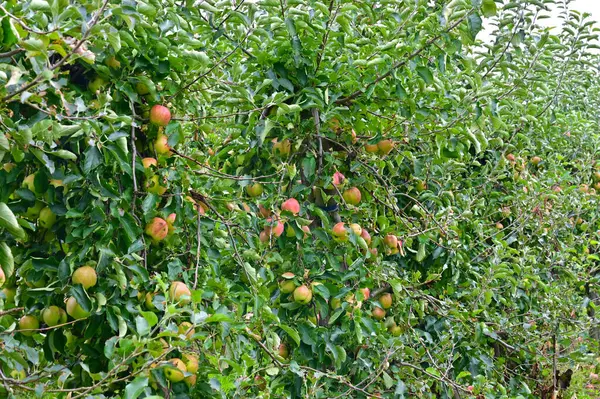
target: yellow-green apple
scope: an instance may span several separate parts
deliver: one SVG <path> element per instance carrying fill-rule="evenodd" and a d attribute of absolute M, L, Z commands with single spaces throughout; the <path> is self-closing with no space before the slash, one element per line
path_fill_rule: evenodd
<path fill-rule="evenodd" d="M 359 189 L 355 187 L 353 187 L 343 192 L 343 197 L 346 203 L 353 205 L 357 205 L 360 203 L 361 199 L 361 193 Z"/>
<path fill-rule="evenodd" d="M 35 332 L 35 330 L 39 329 L 39 322 L 36 316 L 30 315 L 25 315 L 19 319 L 18 325 L 19 329 L 25 331 L 20 331 L 23 335 L 28 336 L 32 336 Z"/>
<path fill-rule="evenodd" d="M 264 189 L 262 184 L 258 183 L 257 183 L 246 186 L 246 190 L 249 196 L 254 198 L 260 196 L 263 192 Z"/>
<path fill-rule="evenodd" d="M 80 284 L 86 289 L 95 286 L 97 282 L 97 275 L 95 270 L 90 266 L 83 266 L 74 271 L 72 277 L 72 282 L 75 284 Z"/>
<path fill-rule="evenodd" d="M 191 295 L 191 291 L 190 290 L 185 283 L 178 281 L 174 281 L 171 285 L 169 290 L 170 298 L 174 301 L 179 302 L 183 304 L 189 303 Z"/>
<path fill-rule="evenodd" d="M 189 354 L 183 354 L 183 359 L 182 359 L 186 367 L 187 371 L 188 372 L 193 374 L 197 373 L 199 366 L 198 358 L 193 354 L 187 353 Z"/>
<path fill-rule="evenodd" d="M 83 319 L 89 317 L 90 313 L 85 311 L 78 303 L 76 299 L 73 297 L 71 297 L 67 300 L 66 305 L 66 311 L 68 315 L 75 319 Z"/>
<path fill-rule="evenodd" d="M 181 335 L 185 335 L 187 339 L 191 339 L 195 333 L 195 330 L 193 326 L 190 322 L 182 322 L 178 327 L 178 333 Z"/>
<path fill-rule="evenodd" d="M 380 141 L 377 144 L 378 149 L 381 154 L 386 155 L 390 153 L 394 147 L 394 142 L 391 140 L 388 139 Z"/>
<path fill-rule="evenodd" d="M 391 307 L 392 306 L 393 298 L 391 294 L 389 293 L 383 293 L 379 298 L 379 302 L 385 310 Z"/>
<path fill-rule="evenodd" d="M 353 223 L 349 226 L 352 231 L 353 231 L 355 235 L 360 236 L 361 236 L 362 232 L 362 230 L 361 226 L 355 223 Z"/>
<path fill-rule="evenodd" d="M 146 169 L 152 167 L 156 167 L 158 166 L 157 161 L 155 158 L 149 157 L 145 157 L 147 158 L 143 158 L 141 162 Z"/>
<path fill-rule="evenodd" d="M 386 312 L 382 308 L 376 307 L 372 309 L 372 316 L 377 320 L 382 320 L 385 318 Z"/>
<path fill-rule="evenodd" d="M 45 208 L 41 209 L 39 214 L 38 221 L 41 227 L 47 229 L 51 228 L 55 223 L 57 218 L 56 217 L 56 216 L 53 212 L 49 207 L 43 207 Z"/>
<path fill-rule="evenodd" d="M 535 156 L 531 158 L 531 162 L 534 166 L 538 166 L 540 164 L 541 160 L 542 159 L 538 156 Z"/>
<path fill-rule="evenodd" d="M 387 235 L 386 235 L 383 241 L 386 246 L 393 249 L 398 247 L 398 240 L 396 236 L 389 234 Z"/>
<path fill-rule="evenodd" d="M 366 142 L 365 147 L 366 152 L 371 153 L 378 153 L 379 151 L 378 145 L 376 144 L 371 144 L 367 143 Z"/>
<path fill-rule="evenodd" d="M 145 184 L 146 192 L 158 195 L 162 195 L 167 191 L 167 187 L 161 186 L 159 177 L 158 175 L 154 175 L 152 176 L 146 180 Z"/>
<path fill-rule="evenodd" d="M 163 155 L 170 155 L 171 151 L 171 148 L 168 143 L 168 138 L 165 134 L 161 133 L 160 132 L 157 136 L 156 140 L 154 142 L 154 148 L 158 154 Z"/>
<path fill-rule="evenodd" d="M 188 371 L 182 359 L 174 358 L 169 360 L 170 365 L 166 366 L 164 370 L 165 377 L 172 382 L 181 382 L 184 378 L 184 373 Z"/>
<path fill-rule="evenodd" d="M 345 225 L 343 222 L 337 222 L 339 223 L 335 224 L 332 230 L 332 234 L 333 236 L 341 241 L 345 241 L 348 239 L 347 232 Z"/>
<path fill-rule="evenodd" d="M 41 315 L 44 322 L 47 326 L 52 327 L 58 324 L 60 320 L 61 316 L 60 308 L 56 306 L 52 305 L 42 311 Z"/>
<path fill-rule="evenodd" d="M 25 217 L 32 219 L 36 219 L 39 217 L 40 211 L 45 207 L 44 203 L 40 201 L 36 201 L 34 205 L 32 207 L 28 207 L 25 213 Z"/>

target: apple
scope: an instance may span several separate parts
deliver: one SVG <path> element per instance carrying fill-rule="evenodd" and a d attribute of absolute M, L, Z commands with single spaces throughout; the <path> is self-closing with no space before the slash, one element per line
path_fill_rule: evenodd
<path fill-rule="evenodd" d="M 141 162 L 146 169 L 150 168 L 152 166 L 156 167 L 158 166 L 157 161 L 155 158 L 149 157 L 145 157 L 147 158 L 143 158 Z"/>
<path fill-rule="evenodd" d="M 15 163 L 7 163 L 3 164 L 3 170 L 7 171 L 5 172 L 10 172 L 16 165 Z"/>
<path fill-rule="evenodd" d="M 370 289 L 367 287 L 363 288 L 360 289 L 360 290 L 362 293 L 364 300 L 368 300 L 370 296 Z"/>
<path fill-rule="evenodd" d="M 275 226 L 274 224 L 273 226 L 274 222 L 272 218 L 269 218 L 266 220 L 267 224 L 264 229 L 265 234 L 268 236 L 272 234 L 272 235 L 276 237 L 280 237 L 283 234 L 284 230 L 284 225 L 281 221 L 277 220 Z"/>
<path fill-rule="evenodd" d="M 138 94 L 144 96 L 142 95 L 146 95 L 149 93 L 149 89 L 148 86 L 140 81 L 138 81 L 135 86 L 135 89 L 137 93 Z"/>
<path fill-rule="evenodd" d="M 580 192 L 585 193 L 589 192 L 589 186 L 586 184 L 582 184 L 579 189 Z"/>
<path fill-rule="evenodd" d="M 61 314 L 60 310 L 62 310 L 58 307 L 53 305 L 43 310 L 41 314 L 42 318 L 42 319 L 47 326 L 52 327 L 58 324 L 61 318 Z"/>
<path fill-rule="evenodd" d="M 340 223 L 335 224 L 332 230 L 332 235 L 336 238 L 342 241 L 346 241 L 348 239 L 347 232 L 345 225 L 343 222 L 338 222 Z"/>
<path fill-rule="evenodd" d="M 256 375 L 254 379 L 255 384 L 257 388 L 261 391 L 263 391 L 265 390 L 267 386 L 266 381 L 263 376 L 257 375 Z"/>
<path fill-rule="evenodd" d="M 176 214 L 174 213 L 172 213 L 167 216 L 166 220 L 168 227 L 168 236 L 172 235 L 174 233 L 175 229 L 174 224 L 176 220 Z"/>
<path fill-rule="evenodd" d="M 191 375 L 185 378 L 184 377 L 184 381 L 188 387 L 191 387 L 195 385 L 197 380 L 197 375 Z"/>
<path fill-rule="evenodd" d="M 361 236 L 362 232 L 362 230 L 361 226 L 355 223 L 351 223 L 349 227 L 357 236 Z"/>
<path fill-rule="evenodd" d="M 416 183 L 415 187 L 418 192 L 421 192 L 426 190 L 427 189 L 427 185 L 424 181 L 420 180 Z"/>
<path fill-rule="evenodd" d="M 169 381 L 174 382 L 179 382 L 184 380 L 184 373 L 187 372 L 186 366 L 182 360 L 177 358 L 174 358 L 169 361 L 170 365 L 165 368 L 164 371 L 165 376 Z"/>
<path fill-rule="evenodd" d="M 391 140 L 387 139 L 387 140 L 378 141 L 377 146 L 381 154 L 386 155 L 390 153 L 394 147 L 394 142 Z"/>
<path fill-rule="evenodd" d="M 282 280 L 279 285 L 281 292 L 287 294 L 294 292 L 296 288 L 296 286 L 293 280 Z"/>
<path fill-rule="evenodd" d="M 167 191 L 166 187 L 160 185 L 159 175 L 154 175 L 150 177 L 150 178 L 146 180 L 145 187 L 147 192 L 150 193 L 158 195 L 162 195 Z"/>
<path fill-rule="evenodd" d="M 264 230 L 262 231 L 261 231 L 259 235 L 259 239 L 262 243 L 266 243 L 268 242 L 270 238 L 270 234 Z"/>
<path fill-rule="evenodd" d="M 279 142 L 275 141 L 273 147 L 273 153 L 277 155 L 279 155 L 283 157 L 288 156 L 291 150 L 291 142 L 287 139 L 282 140 L 284 141 Z"/>
<path fill-rule="evenodd" d="M 372 240 L 370 235 L 367 230 L 363 229 L 362 228 L 360 236 L 364 239 L 368 246 L 369 245 L 370 245 Z"/>
<path fill-rule="evenodd" d="M 281 210 L 290 212 L 294 215 L 298 215 L 300 211 L 300 206 L 299 202 L 295 199 L 291 198 L 287 200 L 281 205 Z"/>
<path fill-rule="evenodd" d="M 185 335 L 187 339 L 191 339 L 195 333 L 195 330 L 190 322 L 182 322 L 178 327 L 178 333 L 181 335 Z"/>
<path fill-rule="evenodd" d="M 379 298 L 379 302 L 382 306 L 384 309 L 388 309 L 392 306 L 393 298 L 391 294 L 389 293 L 383 293 Z"/>
<path fill-rule="evenodd" d="M 355 187 L 353 187 L 343 192 L 343 197 L 346 203 L 353 205 L 357 205 L 360 203 L 361 199 L 361 193 L 359 189 Z"/>
<path fill-rule="evenodd" d="M 398 326 L 394 326 L 389 330 L 392 335 L 392 336 L 397 337 L 401 335 L 403 330 L 402 327 Z"/>
<path fill-rule="evenodd" d="M 260 216 L 264 217 L 265 218 L 269 218 L 267 217 L 271 216 L 271 211 L 267 209 L 261 204 L 259 204 L 258 209 L 259 207 L 259 212 Z"/>
<path fill-rule="evenodd" d="M 14 301 L 16 294 L 16 288 L 10 288 L 6 287 L 2 289 L 2 293 L 4 294 L 5 298 L 5 304 L 8 303 L 14 303 Z M 0 267 L 0 271 L 2 270 Z M 0 286 L 2 285 L 1 283 Z"/>
<path fill-rule="evenodd" d="M 10 372 L 10 376 L 14 379 L 18 380 L 22 380 L 26 378 L 27 377 L 26 374 L 25 370 L 13 370 Z"/>
<path fill-rule="evenodd" d="M 278 348 L 278 353 L 282 358 L 287 359 L 289 355 L 289 350 L 286 344 L 281 342 Z"/>
<path fill-rule="evenodd" d="M 171 153 L 171 148 L 168 143 L 168 138 L 165 134 L 161 133 L 160 132 L 157 136 L 156 140 L 154 142 L 154 148 L 158 154 L 163 155 L 170 155 Z"/>
<path fill-rule="evenodd" d="M 386 312 L 382 308 L 376 307 L 372 309 L 372 316 L 377 320 L 382 320 L 385 318 Z"/>
<path fill-rule="evenodd" d="M 145 304 L 147 308 L 151 310 L 155 310 L 156 308 L 154 304 L 153 305 L 154 293 L 151 293 L 149 292 L 145 294 L 144 299 Z"/>
<path fill-rule="evenodd" d="M 85 311 L 84 310 L 77 302 L 77 300 L 73 297 L 71 297 L 67 300 L 66 305 L 66 311 L 68 315 L 75 319 L 83 319 L 89 317 L 90 313 Z"/>
<path fill-rule="evenodd" d="M 183 361 L 185 365 L 188 372 L 193 374 L 197 373 L 199 366 L 198 358 L 193 354 L 183 354 Z"/>
<path fill-rule="evenodd" d="M 97 282 L 97 275 L 95 270 L 90 266 L 83 266 L 74 271 L 72 276 L 72 280 L 73 284 L 81 284 L 86 290 L 91 287 L 95 286 Z"/>
<path fill-rule="evenodd" d="M 333 176 L 332 178 L 332 182 L 334 186 L 342 186 L 345 180 L 345 176 L 341 173 L 338 171 L 336 171 Z"/>
<path fill-rule="evenodd" d="M 44 208 L 40 210 L 39 216 L 38 220 L 41 227 L 47 229 L 51 228 L 55 223 L 56 221 L 56 216 L 49 207 L 44 207 Z"/>
<path fill-rule="evenodd" d="M 35 193 L 36 192 L 34 182 L 35 177 L 35 173 L 33 174 L 31 174 L 25 177 L 23 181 L 23 186 Z"/>
<path fill-rule="evenodd" d="M 36 201 L 34 205 L 32 207 L 28 207 L 25 213 L 25 217 L 29 218 L 34 220 L 38 218 L 41 210 L 45 207 L 44 203 L 40 201 Z"/>
<path fill-rule="evenodd" d="M 299 303 L 302 304 L 307 304 L 311 301 L 312 297 L 312 291 L 305 285 L 301 285 L 294 290 L 293 295 L 294 301 Z"/>
<path fill-rule="evenodd" d="M 378 145 L 376 144 L 370 144 L 368 143 L 364 145 L 366 152 L 371 153 L 378 153 L 379 151 Z"/>
<path fill-rule="evenodd" d="M 311 230 L 310 230 L 309 226 L 303 226 L 300 228 L 304 231 L 305 235 L 304 233 L 304 238 L 306 238 L 311 234 Z"/>
<path fill-rule="evenodd" d="M 246 186 L 246 190 L 249 196 L 254 198 L 260 196 L 263 192 L 263 188 L 262 184 L 258 183 L 257 183 L 250 185 Z"/>
<path fill-rule="evenodd" d="M 600 181 L 600 171 L 595 171 L 593 175 L 594 180 L 596 181 Z"/>
<path fill-rule="evenodd" d="M 332 298 L 330 302 L 330 304 L 331 308 L 335 310 L 341 306 L 341 299 L 339 298 Z"/>
<path fill-rule="evenodd" d="M 189 303 L 191 295 L 191 291 L 190 290 L 185 283 L 178 281 L 174 281 L 171 285 L 169 291 L 170 298 L 174 301 L 179 302 L 185 304 Z M 188 297 L 184 299 L 184 296 Z"/>
<path fill-rule="evenodd" d="M 150 111 L 150 122 L 155 125 L 160 126 L 167 126 L 171 119 L 171 113 L 168 108 L 161 105 L 154 105 Z"/>
<path fill-rule="evenodd" d="M 534 166 L 538 166 L 540 164 L 541 160 L 542 159 L 538 156 L 535 156 L 531 158 L 531 162 Z"/>
<path fill-rule="evenodd" d="M 515 157 L 512 153 L 510 153 L 506 155 L 505 158 L 512 163 L 513 161 L 514 163 L 516 159 Z"/>
<path fill-rule="evenodd" d="M 145 229 L 145 233 L 149 236 L 155 241 L 160 241 L 166 238 L 168 231 L 168 226 L 167 222 L 163 219 L 158 217 L 154 217 L 151 222 L 147 224 Z"/>
<path fill-rule="evenodd" d="M 6 281 L 6 277 L 5 273 L 2 268 L 1 266 L 0 268 L 0 287 L 2 287 Z"/>
<path fill-rule="evenodd" d="M 39 329 L 39 322 L 36 316 L 31 315 L 27 315 L 19 318 L 18 326 L 19 330 L 28 330 L 26 331 L 21 331 L 22 334 L 26 336 L 31 336 L 36 332 L 34 331 Z"/>
<path fill-rule="evenodd" d="M 504 228 L 503 224 L 499 222 L 498 221 L 495 225 L 496 228 L 500 230 Z"/>
<path fill-rule="evenodd" d="M 386 246 L 393 249 L 397 248 L 398 244 L 398 240 L 396 236 L 389 234 L 387 235 L 386 235 L 383 241 Z"/>
<path fill-rule="evenodd" d="M 61 308 L 59 308 L 59 313 L 60 315 L 59 320 L 59 324 L 63 324 L 67 323 L 68 318 L 65 310 Z"/>
<path fill-rule="evenodd" d="M 116 69 L 120 68 L 121 65 L 120 62 L 116 59 L 117 58 L 113 56 L 106 59 L 106 65 L 111 68 Z"/>

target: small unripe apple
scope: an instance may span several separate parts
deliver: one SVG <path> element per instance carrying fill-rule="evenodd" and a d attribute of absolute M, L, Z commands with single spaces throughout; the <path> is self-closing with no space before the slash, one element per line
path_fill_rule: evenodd
<path fill-rule="evenodd" d="M 61 314 L 60 310 L 62 310 L 58 307 L 53 305 L 43 310 L 41 314 L 42 318 L 42 319 L 47 326 L 52 327 L 58 324 L 61 318 Z"/>
<path fill-rule="evenodd" d="M 385 318 L 386 312 L 382 308 L 376 307 L 374 309 L 373 307 L 372 314 L 373 318 L 377 320 L 382 320 Z"/>
<path fill-rule="evenodd" d="M 59 320 L 59 324 L 63 324 L 67 323 L 68 318 L 65 310 L 61 308 L 59 308 L 60 317 Z"/>
<path fill-rule="evenodd" d="M 499 222 L 498 221 L 495 225 L 496 228 L 500 230 L 504 228 L 503 224 Z"/>
<path fill-rule="evenodd" d="M 111 68 L 115 69 L 120 68 L 121 64 L 120 63 L 116 58 L 116 57 L 113 56 L 106 59 L 106 65 Z"/>
<path fill-rule="evenodd" d="M 5 273 L 0 265 L 0 287 L 2 287 L 6 281 L 6 277 Z"/>
<path fill-rule="evenodd" d="M 362 234 L 362 230 L 361 226 L 355 223 L 351 223 L 349 227 L 357 236 L 361 236 Z"/>
<path fill-rule="evenodd" d="M 35 184 L 34 186 L 35 173 L 34 173 L 25 177 L 23 181 L 22 185 L 31 191 L 35 193 Z"/>
<path fill-rule="evenodd" d="M 398 247 L 398 240 L 396 236 L 389 234 L 387 235 L 386 235 L 383 241 L 386 246 L 393 249 Z"/>
<path fill-rule="evenodd" d="M 165 134 L 161 133 L 159 133 L 154 143 L 154 148 L 158 154 L 163 155 L 170 155 L 171 151 L 171 148 L 168 143 L 168 138 Z"/>
<path fill-rule="evenodd" d="M 303 304 L 307 304 L 311 301 L 312 297 L 312 291 L 305 285 L 300 285 L 302 286 L 296 288 L 293 293 L 293 297 L 296 302 Z"/>
<path fill-rule="evenodd" d="M 280 289 L 282 293 L 288 294 L 293 292 L 296 288 L 296 286 L 293 280 L 284 280 L 280 282 Z"/>
<path fill-rule="evenodd" d="M 309 226 L 303 226 L 300 228 L 304 231 L 305 235 L 304 233 L 304 238 L 307 238 L 311 233 Z"/>
<path fill-rule="evenodd" d="M 36 201 L 34 205 L 32 207 L 28 207 L 25 213 L 25 217 L 29 218 L 30 219 L 34 219 L 34 220 L 38 218 L 41 210 L 45 207 L 44 203 L 40 201 Z"/>
<path fill-rule="evenodd" d="M 260 196 L 263 192 L 263 188 L 262 184 L 258 183 L 257 183 L 250 185 L 246 186 L 246 190 L 249 196 L 254 198 Z"/>
<path fill-rule="evenodd" d="M 402 327 L 398 326 L 394 326 L 389 330 L 392 335 L 392 336 L 397 337 L 401 335 L 403 330 Z"/>
<path fill-rule="evenodd" d="M 154 175 L 152 176 L 146 180 L 145 185 L 146 192 L 158 195 L 163 195 L 167 190 L 168 189 L 160 184 L 160 180 L 158 175 Z"/>
<path fill-rule="evenodd" d="M 539 156 L 535 156 L 531 158 L 531 162 L 534 166 L 538 166 L 541 161 L 541 158 Z"/>
<path fill-rule="evenodd" d="M 332 182 L 334 186 L 342 186 L 345 181 L 345 176 L 341 173 L 338 171 L 336 171 L 333 176 L 332 178 Z"/>
<path fill-rule="evenodd" d="M 145 168 L 147 169 L 153 166 L 153 167 L 157 167 L 158 166 L 157 161 L 155 158 L 149 157 L 147 157 L 142 159 L 142 163 L 144 167 Z"/>
<path fill-rule="evenodd" d="M 368 153 L 378 153 L 379 151 L 378 145 L 376 144 L 372 144 L 366 143 L 365 146 L 365 151 Z"/>
<path fill-rule="evenodd" d="M 168 231 L 168 226 L 167 222 L 163 219 L 158 217 L 154 217 L 150 223 L 148 223 L 145 229 L 145 233 L 149 236 L 155 241 L 160 241 L 166 238 Z"/>
<path fill-rule="evenodd" d="M 7 163 L 3 164 L 3 170 L 7 171 L 5 172 L 10 172 L 16 165 L 15 163 Z"/>
<path fill-rule="evenodd" d="M 174 382 L 179 382 L 184 380 L 184 374 L 187 370 L 185 365 L 183 361 L 177 358 L 175 358 L 168 361 L 172 364 L 164 368 L 164 372 L 165 376 L 169 381 Z"/>
<path fill-rule="evenodd" d="M 280 237 L 283 234 L 284 230 L 284 224 L 280 221 L 279 220 L 273 221 L 273 219 L 269 217 L 266 221 L 266 225 L 264 229 L 265 232 L 267 236 L 272 234 L 272 235 L 276 237 Z"/>
<path fill-rule="evenodd" d="M 340 223 L 335 224 L 332 230 L 332 235 L 338 239 L 342 241 L 346 241 L 348 239 L 347 232 L 347 231 L 343 222 L 338 222 Z"/>
<path fill-rule="evenodd" d="M 4 294 L 5 298 L 5 304 L 9 303 L 13 303 L 15 302 L 16 292 L 16 288 L 10 288 L 6 287 L 2 289 L 2 293 Z M 0 286 L 2 285 L 1 283 Z"/>
<path fill-rule="evenodd" d="M 183 354 L 183 359 L 182 359 L 186 367 L 187 371 L 188 372 L 193 374 L 197 373 L 199 366 L 198 358 L 195 355 L 191 354 Z"/>
<path fill-rule="evenodd" d="M 370 235 L 366 229 L 362 229 L 360 236 L 364 239 L 367 244 L 370 245 L 372 240 Z"/>
<path fill-rule="evenodd" d="M 90 266 L 83 266 L 74 271 L 72 277 L 73 284 L 81 284 L 86 290 L 91 287 L 95 286 L 97 282 L 97 275 L 95 270 Z"/>
<path fill-rule="evenodd" d="M 74 297 L 70 297 L 67 301 L 66 306 L 66 311 L 68 315 L 75 319 L 83 319 L 89 317 L 90 313 L 85 311 L 84 310 L 77 302 L 77 301 Z"/>
<path fill-rule="evenodd" d="M 353 205 L 357 205 L 360 203 L 361 199 L 361 193 L 359 189 L 355 187 L 353 187 L 343 192 L 343 197 L 346 203 Z"/>
<path fill-rule="evenodd" d="M 281 206 L 282 211 L 286 211 L 290 212 L 295 215 L 297 215 L 300 211 L 300 205 L 298 201 L 294 198 L 289 198 L 291 199 L 286 200 Z"/>
<path fill-rule="evenodd" d="M 27 315 L 20 318 L 18 324 L 19 330 L 30 330 L 28 331 L 21 331 L 21 334 L 27 336 L 31 336 L 35 333 L 34 329 L 35 330 L 39 329 L 39 322 L 36 316 L 31 315 Z"/>
<path fill-rule="evenodd" d="M 178 281 L 174 281 L 171 285 L 169 291 L 170 298 L 174 301 L 179 302 L 185 304 L 189 303 L 191 295 L 191 291 L 190 290 L 185 283 Z M 184 296 L 189 298 L 183 298 Z"/>
<path fill-rule="evenodd" d="M 394 142 L 391 140 L 387 139 L 387 140 L 378 141 L 377 146 L 381 154 L 386 155 L 390 153 L 394 147 Z"/>
<path fill-rule="evenodd" d="M 383 308 L 386 309 L 390 308 L 392 306 L 393 298 L 391 294 L 389 293 L 385 293 L 380 296 L 379 301 Z"/>
<path fill-rule="evenodd" d="M 96 77 L 94 80 L 89 82 L 88 85 L 89 90 L 95 93 L 95 92 L 99 90 L 107 83 L 106 80 L 100 77 Z"/>
<path fill-rule="evenodd" d="M 39 214 L 38 221 L 41 227 L 47 229 L 51 228 L 55 223 L 57 218 L 56 217 L 56 216 L 49 207 L 43 207 L 45 208 L 41 209 Z"/>
<path fill-rule="evenodd" d="M 508 161 L 513 162 L 515 162 L 516 158 L 515 157 L 512 153 L 510 153 L 505 156 L 505 157 Z"/>
<path fill-rule="evenodd" d="M 136 83 L 135 88 L 136 91 L 138 95 L 146 95 L 149 93 L 149 89 L 148 86 L 140 81 Z"/>
<path fill-rule="evenodd" d="M 262 217 L 267 218 L 270 216 L 271 216 L 271 211 L 267 209 L 261 204 L 259 204 L 259 213 Z"/>
<path fill-rule="evenodd" d="M 266 243 L 269 241 L 270 237 L 270 235 L 267 231 L 263 230 L 264 231 L 261 231 L 259 235 L 259 239 L 262 243 Z"/>
<path fill-rule="evenodd" d="M 160 126 L 167 126 L 171 119 L 171 113 L 168 108 L 161 105 L 154 105 L 150 111 L 150 122 L 155 125 Z"/>
<path fill-rule="evenodd" d="M 285 343 L 281 343 L 278 348 L 278 353 L 282 358 L 287 359 L 289 355 L 289 350 L 286 344 Z"/>

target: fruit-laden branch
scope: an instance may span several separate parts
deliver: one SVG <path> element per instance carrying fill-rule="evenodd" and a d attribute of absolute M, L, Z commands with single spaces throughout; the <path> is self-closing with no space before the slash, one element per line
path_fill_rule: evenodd
<path fill-rule="evenodd" d="M 88 28 L 82 37 L 66 55 L 48 69 L 50 71 L 54 71 L 60 67 L 75 54 L 88 38 L 90 35 L 93 28 L 99 21 L 101 16 L 104 12 L 110 0 L 105 0 L 101 8 L 92 19 Z M 1 102 L 5 102 L 37 85 L 41 82 L 45 75 L 44 73 L 40 73 L 29 83 L 12 93 L 2 98 Z"/>
<path fill-rule="evenodd" d="M 405 59 L 394 64 L 389 71 L 376 78 L 373 82 L 368 83 L 364 88 L 356 91 L 348 96 L 336 100 L 335 103 L 341 105 L 348 105 L 355 99 L 364 93 L 372 86 L 387 78 L 397 69 L 404 66 L 412 59 L 416 57 L 420 54 L 432 44 L 451 31 L 463 22 L 474 10 L 474 8 L 472 8 L 447 29 L 430 39 L 420 48 L 412 53 Z"/>

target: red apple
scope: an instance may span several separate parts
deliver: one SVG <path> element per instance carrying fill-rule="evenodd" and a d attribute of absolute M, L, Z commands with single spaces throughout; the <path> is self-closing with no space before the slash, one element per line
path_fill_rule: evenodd
<path fill-rule="evenodd" d="M 535 156 L 531 158 L 531 162 L 534 166 L 538 166 L 541 161 L 541 158 L 539 156 Z"/>
<path fill-rule="evenodd" d="M 390 308 L 392 306 L 393 298 L 391 294 L 390 293 L 386 293 L 382 295 L 381 295 L 379 299 L 379 301 L 383 308 L 386 309 Z"/>
<path fill-rule="evenodd" d="M 378 307 L 374 307 L 376 308 L 373 308 L 372 313 L 371 311 L 373 318 L 375 318 L 377 320 L 382 320 L 384 319 L 386 314 L 385 310 L 382 309 Z"/>
<path fill-rule="evenodd" d="M 264 229 L 264 231 L 267 235 L 267 236 L 272 234 L 272 235 L 276 237 L 280 237 L 283 233 L 284 231 L 284 224 L 280 221 L 279 220 L 273 221 L 273 219 L 269 217 L 266 221 L 267 223 Z"/>
<path fill-rule="evenodd" d="M 337 187 L 338 186 L 343 185 L 343 184 L 345 180 L 345 176 L 341 173 L 337 171 L 333 174 L 332 181 L 333 185 Z"/>
<path fill-rule="evenodd" d="M 347 236 L 347 231 L 343 222 L 340 222 L 333 226 L 332 232 L 333 236 L 337 238 L 342 241 L 346 241 L 348 237 Z"/>
<path fill-rule="evenodd" d="M 163 219 L 158 217 L 154 217 L 151 222 L 147 224 L 145 229 L 145 233 L 153 239 L 153 240 L 158 241 L 165 239 L 168 233 L 168 226 L 167 222 Z"/>
<path fill-rule="evenodd" d="M 361 236 L 365 241 L 368 245 L 370 245 L 372 240 L 370 235 L 366 229 L 362 229 L 360 236 L 361 234 Z"/>
<path fill-rule="evenodd" d="M 169 109 L 161 105 L 154 105 L 150 111 L 150 122 L 155 125 L 160 126 L 167 126 L 171 119 L 171 113 Z"/>
<path fill-rule="evenodd" d="M 297 302 L 301 304 L 307 304 L 311 301 L 312 297 L 312 291 L 305 285 L 301 285 L 301 286 L 296 288 L 293 293 L 293 297 L 295 302 Z"/>
<path fill-rule="evenodd" d="M 512 153 L 510 153 L 505 156 L 505 157 L 508 161 L 513 162 L 515 162 L 516 158 L 515 157 Z"/>
<path fill-rule="evenodd" d="M 364 300 L 368 300 L 370 296 L 370 289 L 367 287 L 363 288 L 361 288 L 360 291 L 362 292 L 364 299 Z"/>
<path fill-rule="evenodd" d="M 285 343 L 281 343 L 279 346 L 278 351 L 279 356 L 280 356 L 285 359 L 288 358 L 289 354 L 289 351 L 286 344 Z"/>
<path fill-rule="evenodd" d="M 297 215 L 300 211 L 300 206 L 299 202 L 295 199 L 293 198 L 289 198 L 291 199 L 286 200 L 281 206 L 282 211 L 286 211 L 290 212 L 295 215 Z"/>
<path fill-rule="evenodd" d="M 385 245 L 392 249 L 397 248 L 398 244 L 398 240 L 396 236 L 389 234 L 387 235 L 386 235 L 383 241 Z"/>

